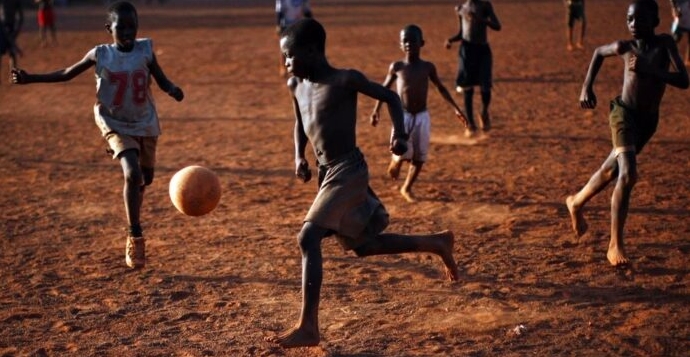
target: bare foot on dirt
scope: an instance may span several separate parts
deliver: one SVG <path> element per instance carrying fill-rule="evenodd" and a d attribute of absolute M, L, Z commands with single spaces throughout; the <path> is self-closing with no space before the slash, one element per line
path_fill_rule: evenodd
<path fill-rule="evenodd" d="M 456 262 L 453 256 L 454 239 L 454 235 L 452 231 L 448 230 L 438 233 L 442 236 L 443 244 L 442 251 L 438 253 L 441 256 L 445 266 L 445 274 L 449 281 L 457 281 L 459 278 L 459 274 Z"/>
<path fill-rule="evenodd" d="M 607 257 L 612 266 L 616 266 L 625 265 L 629 262 L 627 258 L 626 258 L 622 248 L 621 249 L 617 246 L 613 247 L 609 247 L 609 249 L 607 253 Z"/>
<path fill-rule="evenodd" d="M 318 331 L 313 331 L 310 329 L 303 327 L 295 327 L 276 336 L 267 337 L 266 341 L 279 344 L 279 345 L 284 348 L 309 347 L 318 345 L 320 341 L 320 337 Z"/>
<path fill-rule="evenodd" d="M 572 227 L 578 237 L 583 235 L 588 230 L 588 226 L 581 211 L 580 207 L 576 207 L 573 202 L 574 200 L 574 196 L 568 196 L 566 199 L 566 204 L 571 217 Z"/>
<path fill-rule="evenodd" d="M 406 201 L 410 203 L 414 203 L 418 201 L 417 200 L 412 193 L 412 192 L 407 190 L 403 188 L 401 188 L 400 191 L 401 194 Z"/>
<path fill-rule="evenodd" d="M 395 180 L 398 179 L 400 173 L 401 167 L 402 162 L 400 161 L 391 160 L 391 161 L 388 167 L 387 172 L 390 177 Z"/>

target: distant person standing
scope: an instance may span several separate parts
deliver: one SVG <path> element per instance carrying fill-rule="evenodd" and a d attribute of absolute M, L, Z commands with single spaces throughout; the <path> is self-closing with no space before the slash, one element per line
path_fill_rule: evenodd
<path fill-rule="evenodd" d="M 294 23 L 304 18 L 312 18 L 312 13 L 308 0 L 276 0 L 276 8 L 277 21 L 276 32 L 279 37 L 283 30 Z M 279 62 L 279 72 L 281 76 L 285 76 L 287 73 L 285 68 L 283 55 L 281 52 Z"/>
<path fill-rule="evenodd" d="M 459 30 L 456 35 L 446 40 L 445 45 L 447 49 L 451 48 L 453 42 L 460 42 L 458 70 L 456 81 L 456 91 L 464 94 L 465 112 L 468 122 L 468 128 L 465 133 L 466 137 L 472 136 L 476 133 L 477 127 L 474 120 L 473 111 L 473 104 L 474 86 L 480 86 L 483 109 L 481 115 L 479 128 L 486 133 L 491 127 L 489 113 L 489 107 L 491 99 L 492 75 L 492 53 L 488 43 L 487 27 L 497 31 L 501 31 L 501 25 L 490 2 L 486 0 L 467 0 L 464 4 L 454 7 L 459 23 Z"/>
<path fill-rule="evenodd" d="M 12 58 L 15 58 L 17 50 L 13 40 L 7 33 L 4 24 L 2 20 L 0 20 L 0 69 L 1 67 L 1 61 L 2 57 L 6 52 L 10 57 L 10 67 L 12 68 L 13 64 L 12 63 Z"/>
<path fill-rule="evenodd" d="M 672 34 L 676 42 L 679 44 L 684 34 L 687 40 L 686 51 L 685 50 L 684 62 L 686 66 L 690 66 L 690 0 L 670 0 L 672 8 L 672 13 L 674 18 L 672 28 Z"/>
<path fill-rule="evenodd" d="M 41 43 L 41 45 L 45 47 L 47 44 L 47 39 L 46 32 L 49 30 L 51 34 L 51 39 L 53 44 L 57 43 L 55 23 L 55 15 L 54 11 L 53 0 L 33 0 L 38 6 L 37 18 L 39 30 L 39 36 Z"/>
<path fill-rule="evenodd" d="M 21 53 L 16 44 L 16 40 L 23 25 L 24 19 L 24 14 L 21 0 L 0 0 L 2 4 L 2 15 L 1 19 L 4 26 L 5 36 L 10 39 L 15 51 L 9 51 L 10 59 L 9 65 L 12 69 L 17 66 L 16 57 L 16 53 Z"/>
<path fill-rule="evenodd" d="M 584 48 L 584 40 L 586 27 L 585 6 L 585 0 L 564 0 L 566 9 L 567 41 L 567 50 L 572 51 L 574 47 L 578 49 Z M 580 23 L 580 34 L 579 39 L 574 46 L 573 38 L 575 23 L 579 21 Z"/>

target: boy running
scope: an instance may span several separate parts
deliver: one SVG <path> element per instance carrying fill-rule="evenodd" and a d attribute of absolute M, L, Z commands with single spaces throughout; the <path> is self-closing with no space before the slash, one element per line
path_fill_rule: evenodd
<path fill-rule="evenodd" d="M 446 40 L 445 47 L 450 50 L 453 42 L 460 41 L 458 69 L 456 81 L 456 91 L 464 96 L 465 111 L 469 124 L 465 134 L 469 137 L 476 133 L 477 127 L 474 120 L 473 107 L 474 86 L 480 86 L 483 109 L 480 118 L 479 129 L 486 133 L 491 127 L 489 112 L 489 107 L 491 100 L 492 74 L 492 53 L 488 42 L 487 27 L 497 31 L 501 31 L 501 25 L 490 2 L 485 0 L 467 0 L 463 5 L 454 7 L 459 23 L 459 29 L 456 35 Z"/>
<path fill-rule="evenodd" d="M 635 0 L 629 5 L 627 13 L 627 25 L 633 39 L 617 41 L 600 47 L 595 50 L 580 96 L 581 108 L 590 109 L 597 107 L 597 99 L 593 90 L 594 81 L 605 57 L 620 56 L 623 60 L 625 68 L 621 95 L 613 100 L 610 105 L 609 122 L 612 134 L 613 149 L 602 165 L 591 177 L 588 182 L 578 193 L 567 197 L 566 204 L 570 214 L 573 229 L 578 236 L 586 233 L 587 227 L 582 211 L 585 204 L 611 182 L 617 179 L 613 193 L 611 204 L 611 235 L 607 255 L 609 262 L 614 266 L 625 264 L 629 261 L 624 252 L 623 229 L 628 212 L 630 195 L 637 178 L 636 156 L 650 139 L 656 130 L 658 122 L 660 104 L 667 84 L 678 88 L 687 89 L 689 85 L 688 74 L 672 37 L 666 34 L 655 35 L 655 29 L 659 22 L 657 3 L 653 0 Z M 670 64 L 676 69 L 673 73 L 669 71 Z"/>
<path fill-rule="evenodd" d="M 408 202 L 415 202 L 416 200 L 412 192 L 412 187 L 418 176 L 427 157 L 430 140 L 430 117 L 427 108 L 428 82 L 431 81 L 445 100 L 454 108 L 456 116 L 460 119 L 467 129 L 467 120 L 439 78 L 434 64 L 421 59 L 420 52 L 424 44 L 422 29 L 415 25 L 408 25 L 400 33 L 400 42 L 401 48 L 405 53 L 405 59 L 391 64 L 383 86 L 388 88 L 396 81 L 397 91 L 402 101 L 406 133 L 409 135 L 410 146 L 404 155 L 393 155 L 387 172 L 393 180 L 398 178 L 403 161 L 411 162 L 407 178 L 399 191 Z M 371 125 L 376 126 L 379 121 L 379 110 L 381 106 L 381 101 L 377 101 L 371 116 Z"/>
<path fill-rule="evenodd" d="M 21 84 L 44 82 L 61 82 L 68 81 L 90 68 L 95 67 L 97 90 L 97 101 L 94 107 L 95 120 L 109 146 L 113 158 L 120 161 L 124 175 L 124 199 L 129 229 L 126 245 L 125 261 L 128 267 L 137 269 L 145 267 L 145 242 L 140 221 L 140 213 L 145 187 L 153 182 L 157 139 L 160 134 L 159 121 L 150 88 L 150 76 L 154 78 L 161 89 L 179 102 L 185 97 L 181 89 L 168 80 L 156 59 L 150 39 L 137 39 L 138 19 L 135 7 L 130 2 L 117 2 L 108 7 L 106 29 L 112 35 L 113 43 L 98 45 L 87 53 L 80 61 L 69 67 L 51 73 L 41 74 L 30 74 L 20 69 L 13 69 L 12 74 L 14 83 Z"/>
<path fill-rule="evenodd" d="M 293 328 L 268 340 L 286 347 L 316 346 L 320 341 L 318 314 L 323 271 L 322 262 L 321 241 L 332 234 L 345 249 L 352 250 L 360 257 L 384 254 L 396 254 L 414 252 L 424 252 L 438 255 L 444 263 L 447 277 L 451 280 L 459 279 L 453 254 L 454 235 L 449 231 L 426 235 L 404 235 L 393 233 L 381 233 L 389 223 L 388 213 L 370 187 L 367 163 L 356 144 L 357 100 L 359 92 L 386 103 L 393 122 L 394 130 L 390 148 L 394 154 L 401 155 L 407 150 L 401 101 L 396 93 L 369 80 L 360 71 L 332 68 L 325 55 L 326 30 L 314 19 L 304 19 L 287 28 L 281 36 L 280 44 L 288 72 L 293 76 L 288 79 L 296 121 L 294 131 L 296 176 L 306 183 L 311 179 L 311 171 L 305 157 L 306 143 L 311 144 L 318 162 L 318 193 L 304 220 L 298 239 L 302 257 L 302 307 L 299 320 Z"/>

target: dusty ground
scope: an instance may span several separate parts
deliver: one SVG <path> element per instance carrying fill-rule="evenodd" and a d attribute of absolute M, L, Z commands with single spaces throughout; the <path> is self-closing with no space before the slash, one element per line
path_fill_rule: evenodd
<path fill-rule="evenodd" d="M 323 340 L 319 347 L 285 351 L 263 339 L 294 324 L 300 304 L 300 255 L 294 239 L 315 191 L 314 183 L 302 185 L 292 177 L 292 114 L 283 79 L 278 76 L 273 1 L 170 1 L 164 6 L 140 5 L 140 35 L 154 38 L 159 61 L 171 79 L 184 89 L 187 96 L 181 104 L 154 89 L 163 126 L 156 180 L 146 195 L 142 220 L 148 240 L 148 266 L 134 273 L 124 267 L 125 224 L 121 194 L 122 178 L 119 165 L 104 155 L 104 144 L 93 121 L 94 80 L 90 72 L 64 84 L 9 85 L 5 73 L 0 84 L 0 207 L 3 229 L 0 252 L 0 356 L 504 356 L 681 356 L 690 350 L 689 258 L 690 129 L 688 93 L 670 87 L 663 101 L 659 131 L 639 158 L 641 176 L 634 192 L 627 230 L 631 266 L 623 271 L 611 268 L 606 260 L 610 188 L 594 199 L 586 211 L 591 230 L 578 241 L 571 232 L 563 198 L 581 187 L 608 152 L 607 101 L 618 94 L 623 64 L 617 59 L 607 59 L 595 87 L 601 104 L 594 112 L 578 109 L 578 93 L 594 46 L 628 36 L 625 26 L 625 1 L 599 0 L 588 5 L 589 29 L 585 51 L 566 53 L 561 1 L 493 1 L 504 30 L 490 35 L 495 56 L 494 129 L 490 138 L 472 145 L 457 144 L 462 131 L 449 108 L 435 92 L 429 102 L 434 129 L 431 156 L 417 187 L 421 203 L 404 203 L 392 181 L 386 179 L 388 126 L 371 129 L 366 120 L 374 101 L 361 98 L 359 142 L 370 164 L 373 187 L 392 214 L 391 232 L 427 232 L 450 228 L 457 234 L 455 255 L 461 269 L 461 280 L 454 284 L 441 280 L 440 260 L 424 254 L 359 259 L 342 251 L 332 239 L 324 241 L 325 269 L 320 321 Z M 327 1 L 313 1 L 314 12 L 328 30 L 327 54 L 334 66 L 358 68 L 373 80 L 382 81 L 389 63 L 402 56 L 397 45 L 399 28 L 417 22 L 425 31 L 424 57 L 436 63 L 445 84 L 451 89 L 457 52 L 444 50 L 442 41 L 456 30 L 452 1 Z M 51 71 L 77 62 L 93 45 L 111 40 L 103 29 L 103 9 L 97 5 L 59 9 L 59 47 L 39 48 L 35 37 L 34 12 L 27 12 L 27 27 L 20 40 L 25 53 L 20 64 L 29 71 Z M 177 212 L 168 199 L 168 181 L 179 168 L 196 163 L 218 172 L 225 192 L 219 207 L 207 216 L 192 219 Z M 670 13 L 666 2 L 661 0 L 661 30 L 669 29 Z M 510 332 L 518 325 L 525 325 L 521 335 Z"/>

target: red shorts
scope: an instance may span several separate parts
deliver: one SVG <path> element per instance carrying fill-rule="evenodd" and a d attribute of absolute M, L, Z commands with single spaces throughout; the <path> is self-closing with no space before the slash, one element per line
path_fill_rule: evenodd
<path fill-rule="evenodd" d="M 52 8 L 48 9 L 44 9 L 37 11 L 38 25 L 41 27 L 49 27 L 54 26 L 55 21 L 55 17 L 54 12 Z"/>

